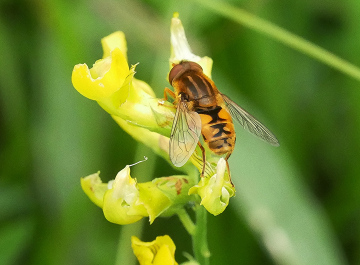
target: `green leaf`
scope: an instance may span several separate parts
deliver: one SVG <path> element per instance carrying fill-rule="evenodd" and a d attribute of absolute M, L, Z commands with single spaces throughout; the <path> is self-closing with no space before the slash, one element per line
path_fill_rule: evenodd
<path fill-rule="evenodd" d="M 360 68 L 322 48 L 313 43 L 310 42 L 268 21 L 262 19 L 242 9 L 241 9 L 222 1 L 210 0 L 195 0 L 204 6 L 210 9 L 214 12 L 224 16 L 237 22 L 242 25 L 264 34 L 286 45 L 320 61 L 360 81 Z"/>
<path fill-rule="evenodd" d="M 252 229 L 260 236 L 262 242 L 274 259 L 280 264 L 325 264 L 329 265 L 344 264 L 344 260 L 336 241 L 332 230 L 322 209 L 317 201 L 304 184 L 301 176 L 287 154 L 286 145 L 275 148 L 241 131 L 238 138 L 237 147 L 230 160 L 231 174 L 236 187 L 237 193 L 230 205 L 234 206 L 238 214 L 244 215 Z"/>

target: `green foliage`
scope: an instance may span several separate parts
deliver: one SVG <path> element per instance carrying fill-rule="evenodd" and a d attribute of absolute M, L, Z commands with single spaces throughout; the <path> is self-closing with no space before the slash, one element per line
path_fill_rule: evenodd
<path fill-rule="evenodd" d="M 120 227 L 106 221 L 100 209 L 94 206 L 81 191 L 79 178 L 100 170 L 105 182 L 126 165 L 136 162 L 146 155 L 150 160 L 133 168 L 139 176 L 151 172 L 157 177 L 176 173 L 168 164 L 132 139 L 95 103 L 82 97 L 72 86 L 70 77 L 73 66 L 79 63 L 91 63 L 102 55 L 99 39 L 114 31 L 122 29 L 127 35 L 129 64 L 141 63 L 137 66 L 137 77 L 150 83 L 158 97 L 162 96 L 168 70 L 169 44 L 169 24 L 174 10 L 179 12 L 190 43 L 197 55 L 209 55 L 214 61 L 212 77 L 220 90 L 257 117 L 278 137 L 281 147 L 268 146 L 237 127 L 237 146 L 230 160 L 233 180 L 237 189 L 236 197 L 230 200 L 230 207 L 218 217 L 209 217 L 208 238 L 212 264 L 249 264 L 360 264 L 359 166 L 360 94 L 358 81 L 310 57 L 219 14 L 217 10 L 206 9 L 199 1 L 110 1 L 54 1 L 3 1 L 0 5 L 0 55 L 1 59 L 0 76 L 0 257 L 1 264 L 115 264 L 135 264 L 130 251 L 130 235 L 141 236 L 143 240 L 152 241 L 157 235 L 169 234 L 177 245 L 176 258 L 179 263 L 186 260 L 181 252 L 190 252 L 189 239 L 177 218 L 158 219 L 151 225 Z M 360 38 L 359 1 L 262 1 L 242 0 L 228 2 L 306 39 L 356 65 L 360 65 Z"/>

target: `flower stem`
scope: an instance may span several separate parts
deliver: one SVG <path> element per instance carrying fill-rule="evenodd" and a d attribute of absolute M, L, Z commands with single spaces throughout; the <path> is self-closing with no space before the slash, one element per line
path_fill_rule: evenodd
<path fill-rule="evenodd" d="M 133 253 L 131 246 L 131 236 L 135 236 L 140 237 L 144 224 L 144 220 L 140 220 L 139 222 L 121 227 L 120 238 L 119 236 L 118 246 L 115 263 L 115 265 L 129 264 L 136 264 L 136 259 Z"/>
<path fill-rule="evenodd" d="M 194 253 L 196 260 L 202 265 L 208 265 L 209 263 L 210 252 L 208 248 L 207 239 L 207 213 L 206 209 L 202 206 L 198 206 L 196 209 L 196 225 L 194 233 L 192 236 Z"/>
<path fill-rule="evenodd" d="M 205 0 L 195 0 L 215 12 L 235 21 L 244 26 L 248 27 L 264 34 L 288 46 L 320 61 L 327 65 L 336 69 L 360 81 L 360 68 L 324 49 L 290 32 L 272 23 L 262 19 L 246 11 L 221 1 Z"/>
<path fill-rule="evenodd" d="M 196 227 L 192 220 L 191 219 L 189 215 L 184 208 L 177 213 L 177 214 L 180 220 L 189 234 L 193 236 L 195 232 Z"/>

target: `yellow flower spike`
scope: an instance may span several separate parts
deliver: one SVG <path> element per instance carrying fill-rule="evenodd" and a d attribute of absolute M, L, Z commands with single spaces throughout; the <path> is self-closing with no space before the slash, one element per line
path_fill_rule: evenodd
<path fill-rule="evenodd" d="M 235 188 L 231 183 L 228 174 L 225 174 L 226 168 L 226 162 L 222 157 L 217 164 L 216 173 L 211 177 L 205 177 L 201 178 L 200 182 L 189 190 L 189 194 L 198 194 L 201 198 L 201 203 L 207 210 L 209 212 L 214 215 L 217 215 L 221 213 L 225 210 L 229 203 L 229 199 L 235 195 Z"/>
<path fill-rule="evenodd" d="M 86 64 L 79 64 L 75 66 L 72 75 L 72 82 L 75 88 L 79 93 L 88 98 L 94 100 L 101 100 L 109 97 L 121 88 L 126 78 L 129 74 L 129 68 L 125 57 L 118 47 L 111 51 L 111 55 L 103 59 L 97 60 L 90 70 Z"/>
<path fill-rule="evenodd" d="M 118 173 L 114 181 L 109 183 L 109 190 L 105 193 L 104 197 L 103 210 L 105 218 L 110 222 L 119 224 L 123 225 L 133 223 L 139 220 L 148 215 L 148 214 L 143 204 L 139 198 L 139 193 L 136 182 L 130 175 L 130 168 L 128 165 Z"/>
<path fill-rule="evenodd" d="M 171 238 L 167 235 L 163 236 L 158 236 L 154 241 L 150 242 L 144 242 L 133 235 L 131 239 L 133 251 L 138 260 L 141 265 L 176 265 L 178 264 L 175 260 L 174 256 L 176 247 L 174 243 Z"/>

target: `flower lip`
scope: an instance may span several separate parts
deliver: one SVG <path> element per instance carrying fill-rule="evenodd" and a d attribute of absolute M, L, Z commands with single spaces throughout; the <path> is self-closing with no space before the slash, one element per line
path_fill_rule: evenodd
<path fill-rule="evenodd" d="M 175 260 L 175 253 L 176 247 L 173 241 L 167 234 L 163 236 L 158 236 L 154 241 L 150 242 L 144 242 L 134 236 L 132 236 L 131 240 L 133 251 L 138 260 L 141 265 L 151 265 L 170 264 L 175 265 L 179 264 Z"/>
<path fill-rule="evenodd" d="M 90 70 L 86 64 L 79 64 L 75 66 L 72 75 L 72 83 L 77 91 L 84 96 L 92 100 L 102 100 L 110 97 L 121 88 L 129 74 L 129 68 L 125 57 L 118 47 L 111 51 L 110 56 L 103 59 L 97 60 Z"/>

